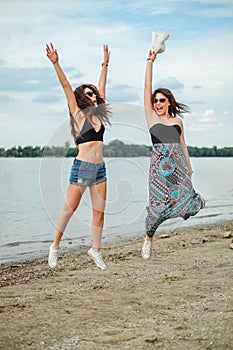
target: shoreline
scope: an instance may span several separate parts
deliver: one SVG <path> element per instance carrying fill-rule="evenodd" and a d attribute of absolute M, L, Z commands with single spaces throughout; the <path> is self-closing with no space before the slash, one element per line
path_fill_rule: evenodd
<path fill-rule="evenodd" d="M 171 235 L 162 234 L 154 240 L 152 257 L 148 262 L 141 258 L 142 237 L 104 249 L 103 253 L 107 266 L 105 271 L 98 269 L 88 255 L 86 247 L 80 252 L 74 251 L 64 252 L 59 261 L 59 268 L 52 270 L 48 268 L 47 259 L 40 259 L 1 270 L 0 307 L 1 316 L 0 327 L 1 339 L 0 350 L 27 349 L 39 350 L 80 349 L 84 350 L 95 349 L 105 350 L 116 349 L 151 349 L 176 350 L 230 349 L 233 343 L 233 289 L 232 285 L 233 275 L 232 263 L 233 251 L 230 246 L 233 236 L 233 220 L 225 223 L 183 228 Z"/>
<path fill-rule="evenodd" d="M 17 256 L 17 258 L 7 261 L 0 262 L 0 272 L 9 268 L 14 267 L 18 267 L 29 264 L 33 264 L 35 262 L 40 264 L 42 262 L 47 260 L 48 256 L 49 244 L 53 242 L 51 238 L 50 240 L 43 240 L 43 243 L 48 243 L 48 248 L 43 252 L 31 253 L 31 254 L 27 252 Z M 188 231 L 194 229 L 198 229 L 202 230 L 205 226 L 226 225 L 233 221 L 229 219 L 222 219 L 214 222 L 206 223 L 199 223 L 197 224 L 193 223 L 192 225 L 172 227 L 172 233 L 167 233 L 170 229 L 169 224 L 165 226 L 160 227 L 157 235 L 155 235 L 156 239 L 165 234 L 168 237 L 173 235 L 179 232 L 183 232 Z M 124 245 L 138 240 L 143 239 L 143 231 L 137 231 L 132 237 L 128 232 L 128 234 L 115 237 L 111 236 L 107 237 L 103 237 L 103 245 L 102 249 L 106 250 L 119 245 Z M 90 245 L 82 243 L 73 247 L 71 243 L 65 247 L 60 246 L 60 255 L 63 256 L 72 252 L 76 252 L 77 254 L 81 254 L 87 250 Z M 64 238 L 63 240 L 68 242 L 73 239 L 68 238 L 66 239 Z M 28 257 L 24 257 L 25 254 Z"/>
<path fill-rule="evenodd" d="M 195 232 L 202 232 L 217 228 L 219 229 L 222 227 L 224 231 L 222 232 L 231 232 L 231 224 L 232 226 L 232 232 L 229 237 L 224 237 L 224 234 L 220 235 L 221 238 L 233 238 L 233 220 L 224 220 L 215 223 L 194 225 L 193 226 L 179 227 L 179 226 L 171 233 L 167 233 L 167 228 L 165 229 L 163 228 L 158 234 L 154 236 L 154 242 L 161 239 L 168 239 L 173 237 L 177 235 L 181 236 L 185 234 L 189 234 Z M 18 269 L 22 269 L 39 265 L 46 265 L 48 260 L 48 252 L 42 254 L 38 253 L 37 257 L 33 256 L 26 258 L 22 258 L 17 260 L 6 262 L 0 264 L 0 277 L 2 274 L 2 272 L 7 271 L 11 269 L 17 270 Z M 144 235 L 142 232 L 139 232 L 132 237 L 128 235 L 119 237 L 114 239 L 108 238 L 105 246 L 101 250 L 106 259 L 107 257 L 107 252 L 113 249 L 126 247 L 130 245 L 139 243 L 143 244 L 143 239 Z M 61 247 L 59 253 L 59 260 L 76 258 L 77 260 L 80 255 L 85 255 L 90 247 L 90 245 L 83 244 L 74 247 L 72 246 Z M 0 289 L 2 286 L 0 280 Z M 54 271 L 53 268 L 49 270 Z M 49 244 L 52 240 L 48 241 Z"/>

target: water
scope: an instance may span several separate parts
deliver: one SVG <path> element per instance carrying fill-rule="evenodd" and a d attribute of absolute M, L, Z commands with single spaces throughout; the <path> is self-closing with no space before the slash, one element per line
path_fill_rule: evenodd
<path fill-rule="evenodd" d="M 53 237 L 54 225 L 65 198 L 72 158 L 19 159 L 15 158 L 0 158 L 0 264 L 19 261 L 47 254 L 48 248 Z M 148 180 L 149 158 L 143 157 L 139 158 L 106 158 L 108 181 L 107 201 L 106 206 L 105 225 L 103 233 L 103 247 L 111 244 L 122 238 L 133 238 L 142 234 L 144 227 L 144 222 L 146 214 L 145 208 L 148 198 L 147 184 Z M 233 163 L 231 158 L 192 158 L 191 160 L 194 170 L 193 181 L 195 189 L 206 198 L 206 207 L 195 216 L 186 221 L 181 219 L 169 220 L 161 225 L 159 232 L 172 232 L 178 227 L 201 225 L 233 219 Z M 62 247 L 68 247 L 72 242 L 72 247 L 91 244 L 91 206 L 89 194 L 87 190 L 77 211 L 72 218 L 62 240 Z"/>

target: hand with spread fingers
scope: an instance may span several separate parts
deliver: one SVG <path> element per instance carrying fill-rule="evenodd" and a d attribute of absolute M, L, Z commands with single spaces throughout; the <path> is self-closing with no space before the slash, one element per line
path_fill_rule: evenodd
<path fill-rule="evenodd" d="M 104 62 L 102 62 L 106 65 L 108 65 L 110 58 L 110 52 L 108 48 L 108 45 L 104 45 L 103 47 L 104 55 Z"/>
<path fill-rule="evenodd" d="M 56 48 L 55 50 L 52 43 L 49 44 L 51 45 L 46 44 L 46 48 L 47 56 L 52 63 L 55 64 L 57 61 L 58 63 L 58 54 Z"/>

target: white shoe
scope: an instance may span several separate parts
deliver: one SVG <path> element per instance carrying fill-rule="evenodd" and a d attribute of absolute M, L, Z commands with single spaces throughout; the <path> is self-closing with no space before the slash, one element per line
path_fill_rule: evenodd
<path fill-rule="evenodd" d="M 103 260 L 102 254 L 100 252 L 96 252 L 93 248 L 90 248 L 88 251 L 88 255 L 93 259 L 95 263 L 99 268 L 103 270 L 106 269 L 106 265 Z"/>
<path fill-rule="evenodd" d="M 58 250 L 53 248 L 52 245 L 50 247 L 48 261 L 48 265 L 49 263 L 50 268 L 55 268 L 57 266 L 58 254 Z"/>
<path fill-rule="evenodd" d="M 152 241 L 147 240 L 147 238 L 145 238 L 144 243 L 142 249 L 142 257 L 145 259 L 149 259 L 151 257 L 152 249 Z"/>
<path fill-rule="evenodd" d="M 152 39 L 151 50 L 155 52 L 156 53 L 161 53 L 165 51 L 165 45 L 164 41 L 168 39 L 169 37 L 169 35 L 168 34 L 164 34 L 156 32 L 152 32 Z"/>

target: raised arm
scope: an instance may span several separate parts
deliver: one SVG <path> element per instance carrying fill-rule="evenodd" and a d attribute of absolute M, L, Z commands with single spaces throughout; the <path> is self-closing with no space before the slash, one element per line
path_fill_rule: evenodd
<path fill-rule="evenodd" d="M 98 88 L 99 86 L 99 92 L 101 96 L 101 97 L 105 99 L 106 95 L 106 91 L 107 73 L 108 65 L 110 58 L 110 52 L 108 49 L 108 45 L 104 45 L 103 47 L 104 55 L 104 59 L 102 64 L 101 71 L 99 79 Z"/>
<path fill-rule="evenodd" d="M 145 111 L 148 127 L 149 127 L 153 124 L 154 116 L 155 118 L 155 113 L 151 99 L 152 93 L 152 82 L 153 68 L 153 64 L 156 57 L 156 54 L 150 50 L 148 56 L 146 66 L 145 80 L 144 93 L 144 103 Z"/>
<path fill-rule="evenodd" d="M 47 56 L 52 63 L 56 72 L 58 78 L 61 85 L 63 89 L 67 100 L 71 115 L 74 116 L 76 115 L 78 111 L 80 111 L 79 107 L 78 106 L 71 86 L 64 73 L 59 63 L 59 59 L 58 54 L 56 49 L 54 49 L 53 45 L 51 42 L 49 46 L 47 43 L 46 48 Z"/>

